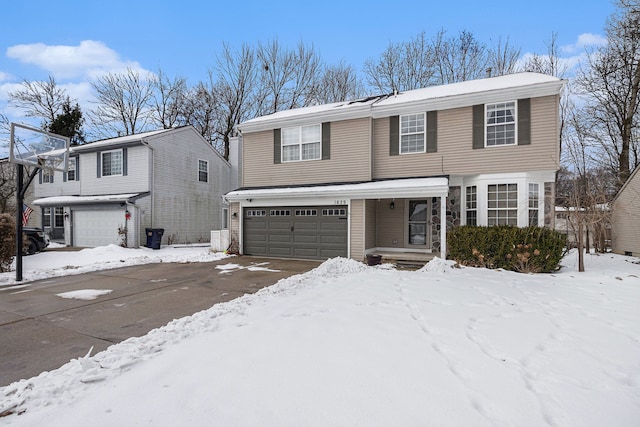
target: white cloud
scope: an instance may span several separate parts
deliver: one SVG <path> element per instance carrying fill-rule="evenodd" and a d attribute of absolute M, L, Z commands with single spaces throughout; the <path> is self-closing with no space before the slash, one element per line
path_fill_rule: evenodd
<path fill-rule="evenodd" d="M 607 44 L 607 39 L 600 35 L 589 33 L 584 33 L 579 35 L 577 41 L 573 44 L 562 46 L 561 49 L 564 53 L 571 54 L 575 53 L 582 54 L 586 48 L 593 47 L 603 46 Z"/>
<path fill-rule="evenodd" d="M 8 73 L 0 71 L 0 82 L 11 80 L 13 77 Z"/>
<path fill-rule="evenodd" d="M 138 62 L 122 60 L 119 54 L 101 41 L 84 40 L 77 46 L 70 46 L 62 45 L 52 46 L 41 43 L 17 45 L 9 47 L 6 52 L 9 58 L 16 59 L 24 63 L 36 65 L 42 68 L 58 79 L 72 79 L 92 77 L 110 72 L 118 72 L 130 68 L 144 72 Z"/>

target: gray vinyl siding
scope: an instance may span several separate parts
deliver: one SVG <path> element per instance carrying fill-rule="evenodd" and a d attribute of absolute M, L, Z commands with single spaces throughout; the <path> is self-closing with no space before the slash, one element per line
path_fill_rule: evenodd
<path fill-rule="evenodd" d="M 93 152 L 80 155 L 80 175 L 81 195 L 117 194 L 138 193 L 150 191 L 149 183 L 150 181 L 150 175 L 148 166 L 150 155 L 150 148 L 140 145 L 138 146 L 132 146 L 127 148 L 127 175 L 105 176 L 97 177 L 97 154 Z M 105 147 L 105 151 L 112 151 Z"/>
<path fill-rule="evenodd" d="M 640 173 L 636 172 L 631 177 L 625 186 L 624 186 L 614 202 L 612 213 L 612 248 L 615 253 L 621 254 L 630 253 L 634 256 L 640 256 Z"/>
<path fill-rule="evenodd" d="M 350 234 L 351 240 L 350 245 L 351 249 L 350 256 L 353 259 L 363 261 L 365 257 L 364 251 L 365 249 L 365 232 L 364 228 L 365 220 L 365 200 L 351 200 L 350 219 L 351 230 Z"/>
<path fill-rule="evenodd" d="M 373 177 L 377 179 L 419 176 L 447 175 L 462 175 L 488 173 L 501 173 L 520 172 L 524 170 L 556 170 L 559 166 L 559 147 L 558 96 L 531 98 L 531 145 L 502 146 L 473 149 L 473 106 L 439 111 L 437 118 L 437 152 L 389 156 L 389 118 L 374 119 L 374 166 Z"/>
<path fill-rule="evenodd" d="M 187 243 L 210 242 L 210 230 L 217 230 L 221 228 L 223 203 L 221 195 L 231 190 L 231 166 L 203 139 L 191 128 L 185 128 L 179 131 L 157 136 L 150 141 L 154 151 L 153 174 L 154 178 L 152 192 L 154 196 L 151 223 L 152 227 L 165 229 L 163 243 Z M 206 160 L 209 164 L 208 182 L 198 182 L 198 160 Z"/>
<path fill-rule="evenodd" d="M 274 130 L 243 134 L 243 187 L 254 187 L 293 184 L 309 184 L 350 181 L 363 181 L 371 179 L 370 155 L 370 127 L 371 121 L 368 117 L 361 119 L 331 122 L 330 159 L 294 162 L 274 163 Z"/>

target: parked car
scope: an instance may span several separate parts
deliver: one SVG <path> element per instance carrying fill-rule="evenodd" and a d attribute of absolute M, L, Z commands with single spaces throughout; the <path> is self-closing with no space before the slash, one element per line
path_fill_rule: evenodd
<path fill-rule="evenodd" d="M 38 228 L 28 227 L 23 228 L 24 238 L 23 242 L 24 242 L 23 254 L 29 255 L 34 254 L 41 251 L 46 248 L 49 244 L 49 239 L 48 235 L 44 233 L 42 229 Z"/>

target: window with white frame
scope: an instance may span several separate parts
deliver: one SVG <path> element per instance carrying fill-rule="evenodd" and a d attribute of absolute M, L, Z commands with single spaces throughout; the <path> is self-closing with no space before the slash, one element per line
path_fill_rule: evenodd
<path fill-rule="evenodd" d="M 42 169 L 42 182 L 45 183 L 53 183 L 53 175 L 54 171 L 51 169 L 46 168 Z"/>
<path fill-rule="evenodd" d="M 69 160 L 67 175 L 67 180 L 70 181 L 74 181 L 76 180 L 76 176 L 77 158 L 72 156 Z"/>
<path fill-rule="evenodd" d="M 51 227 L 51 208 L 49 207 L 45 207 L 44 209 L 43 207 L 42 220 L 42 226 L 45 227 Z"/>
<path fill-rule="evenodd" d="M 530 226 L 537 226 L 539 222 L 539 209 L 540 205 L 539 188 L 539 183 L 529 183 L 528 208 L 528 222 Z"/>
<path fill-rule="evenodd" d="M 198 181 L 201 182 L 208 182 L 208 173 L 209 175 L 208 161 L 204 160 L 198 160 Z"/>
<path fill-rule="evenodd" d="M 282 128 L 281 132 L 282 156 L 282 162 L 286 162 L 306 160 L 321 160 L 321 148 L 322 128 L 319 123 L 314 125 L 302 126 L 298 127 Z"/>
<path fill-rule="evenodd" d="M 425 153 L 425 140 L 426 118 L 426 113 L 420 113 L 418 114 L 404 115 L 400 117 L 400 154 L 417 153 Z"/>
<path fill-rule="evenodd" d="M 112 176 L 123 175 L 123 150 L 114 150 L 101 153 L 102 159 L 102 176 Z"/>
<path fill-rule="evenodd" d="M 510 225 L 517 226 L 518 202 L 518 187 L 516 183 L 510 184 L 496 184 L 488 185 L 487 208 L 488 206 L 488 226 L 501 225 Z"/>
<path fill-rule="evenodd" d="M 486 105 L 486 146 L 512 145 L 516 143 L 516 104 L 514 100 L 510 102 L 506 102 Z"/>
<path fill-rule="evenodd" d="M 61 207 L 55 207 L 54 212 L 54 226 L 58 228 L 64 227 L 64 209 Z"/>
<path fill-rule="evenodd" d="M 467 186 L 466 189 L 466 225 L 477 226 L 477 186 Z"/>

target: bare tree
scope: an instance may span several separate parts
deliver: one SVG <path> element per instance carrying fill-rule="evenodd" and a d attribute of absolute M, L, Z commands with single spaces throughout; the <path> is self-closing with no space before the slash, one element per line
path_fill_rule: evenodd
<path fill-rule="evenodd" d="M 526 60 L 523 66 L 524 71 L 535 72 L 549 75 L 560 78 L 564 78 L 568 72 L 569 64 L 563 60 L 559 52 L 558 39 L 558 34 L 553 32 L 548 42 L 544 42 L 547 48 L 547 52 L 544 54 L 534 54 Z"/>
<path fill-rule="evenodd" d="M 226 42 L 223 46 L 222 55 L 218 57 L 216 67 L 217 81 L 213 84 L 213 73 L 210 72 L 211 86 L 216 95 L 215 111 L 216 115 L 215 136 L 222 146 L 222 152 L 225 159 L 229 159 L 229 142 L 231 137 L 235 136 L 237 125 L 242 121 L 249 119 L 253 108 L 254 99 L 252 98 L 256 87 L 256 79 L 255 54 L 253 49 L 245 43 L 239 51 L 233 51 Z"/>
<path fill-rule="evenodd" d="M 484 44 L 475 39 L 472 33 L 466 30 L 462 30 L 457 37 L 445 38 L 446 31 L 441 30 L 433 40 L 432 44 L 436 63 L 436 78 L 437 84 L 446 84 L 470 80 L 484 77 L 488 63 L 487 50 Z"/>
<path fill-rule="evenodd" d="M 434 48 L 423 31 L 408 42 L 391 43 L 378 59 L 368 59 L 364 65 L 364 71 L 367 76 L 369 85 L 380 93 L 392 93 L 426 87 L 434 84 L 435 66 L 436 59 Z"/>
<path fill-rule="evenodd" d="M 265 44 L 259 44 L 256 54 L 258 62 L 258 67 L 259 88 L 256 94 L 256 115 L 272 114 L 278 111 L 307 106 L 311 104 L 316 95 L 321 67 L 320 59 L 313 46 L 309 47 L 300 42 L 295 50 L 289 50 L 281 47 L 277 39 Z"/>
<path fill-rule="evenodd" d="M 511 46 L 508 37 L 503 43 L 502 38 L 498 38 L 497 43 L 487 50 L 488 57 L 487 70 L 493 76 L 499 76 L 511 74 L 517 71 L 517 63 L 522 49 Z"/>
<path fill-rule="evenodd" d="M 186 124 L 192 125 L 205 139 L 214 145 L 215 137 L 215 129 L 216 109 L 215 105 L 217 101 L 216 94 L 211 81 L 205 83 L 200 82 L 194 87 L 187 91 L 182 107 L 182 112 Z"/>
<path fill-rule="evenodd" d="M 583 94 L 587 96 L 587 109 L 589 117 L 593 118 L 593 130 L 601 141 L 602 147 L 613 159 L 613 166 L 617 171 L 619 187 L 627 180 L 632 170 L 640 164 L 637 154 L 640 99 L 640 3 L 636 0 L 617 0 L 618 9 L 608 20 L 606 28 L 607 45 L 589 52 L 586 66 L 582 67 L 577 78 L 577 82 Z"/>
<path fill-rule="evenodd" d="M 350 66 L 342 62 L 335 66 L 329 66 L 325 68 L 320 81 L 316 98 L 318 103 L 324 104 L 356 99 L 366 95 L 363 86 L 358 77 L 356 71 Z"/>
<path fill-rule="evenodd" d="M 186 78 L 178 76 L 171 79 L 160 69 L 151 79 L 151 84 L 153 89 L 153 93 L 150 98 L 152 114 L 151 116 L 152 122 L 157 124 L 164 129 L 169 129 L 184 124 L 184 118 L 181 110 L 184 102 L 187 90 Z"/>
<path fill-rule="evenodd" d="M 65 90 L 59 87 L 53 77 L 49 76 L 47 81 L 34 81 L 24 80 L 21 84 L 21 89 L 9 93 L 9 105 L 23 110 L 26 117 L 31 117 L 43 119 L 42 127 L 45 127 L 54 121 L 56 116 L 60 113 L 65 102 L 70 102 L 69 98 Z"/>
<path fill-rule="evenodd" d="M 117 74 L 109 73 L 96 79 L 91 84 L 96 96 L 97 107 L 91 115 L 94 126 L 105 136 L 124 135 L 130 135 L 143 132 L 148 124 L 150 112 L 149 102 L 152 95 L 152 86 L 150 81 L 141 75 L 139 71 L 127 68 L 126 72 Z"/>

